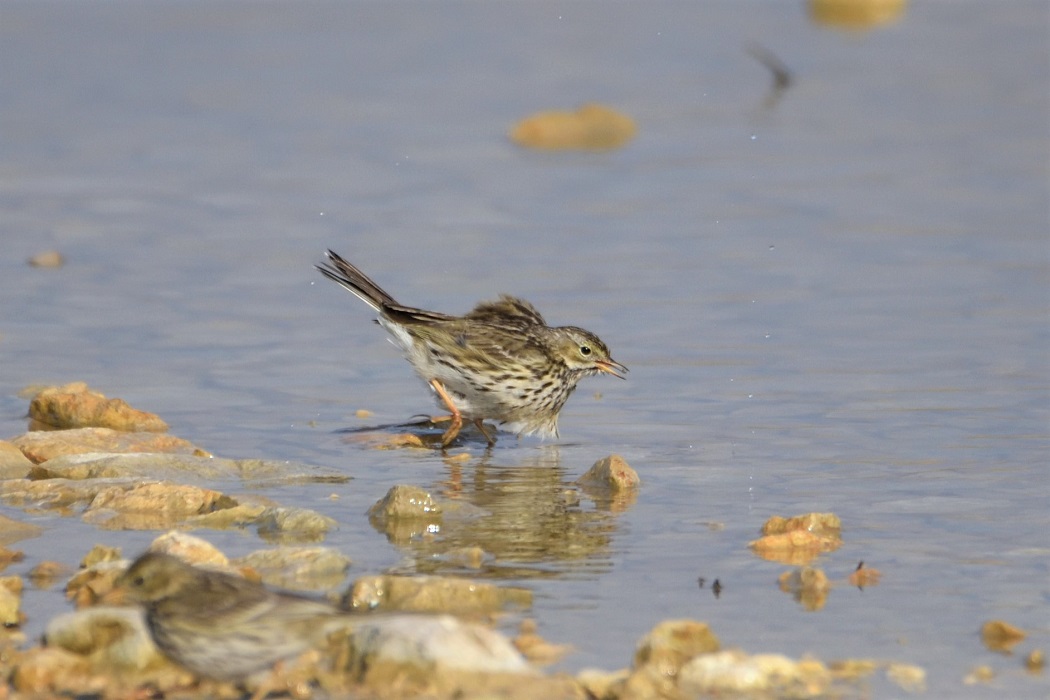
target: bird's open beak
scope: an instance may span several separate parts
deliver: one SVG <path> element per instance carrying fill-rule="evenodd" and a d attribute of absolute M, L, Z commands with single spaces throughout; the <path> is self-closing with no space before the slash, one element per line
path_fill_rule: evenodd
<path fill-rule="evenodd" d="M 601 371 L 623 379 L 627 378 L 623 375 L 629 371 L 627 367 L 611 359 L 607 361 L 599 361 L 595 362 L 596 367 Z"/>

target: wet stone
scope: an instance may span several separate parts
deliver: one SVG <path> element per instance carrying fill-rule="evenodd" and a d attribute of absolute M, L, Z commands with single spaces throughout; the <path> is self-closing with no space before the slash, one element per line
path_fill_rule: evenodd
<path fill-rule="evenodd" d="M 44 532 L 44 528 L 35 524 L 18 521 L 0 514 L 0 545 L 7 545 L 22 540 L 39 536 Z"/>
<path fill-rule="evenodd" d="M 235 571 L 226 555 L 211 543 L 200 537 L 182 531 L 172 530 L 155 538 L 148 547 L 149 551 L 173 555 L 190 563 L 232 572 Z"/>
<path fill-rule="evenodd" d="M 871 28 L 895 22 L 903 16 L 909 0 L 808 0 L 809 15 L 815 23 L 852 31 Z"/>
<path fill-rule="evenodd" d="M 1022 629 L 1002 620 L 993 620 L 983 623 L 981 630 L 982 643 L 990 650 L 1000 652 L 1009 652 L 1012 648 L 1025 639 L 1027 635 Z"/>
<path fill-rule="evenodd" d="M 66 598 L 74 603 L 75 607 L 82 608 L 95 606 L 112 591 L 117 578 L 126 568 L 127 562 L 123 560 L 99 561 L 88 567 L 77 571 L 70 577 L 66 584 L 65 589 Z"/>
<path fill-rule="evenodd" d="M 841 523 L 838 517 L 832 513 L 811 513 L 790 518 L 775 516 L 769 519 L 762 527 L 762 537 L 747 544 L 756 554 L 764 559 L 792 565 L 803 566 L 811 562 L 822 554 L 836 550 L 842 545 L 841 530 Z"/>
<path fill-rule="evenodd" d="M 773 516 L 764 523 L 761 531 L 762 535 L 767 535 L 797 531 L 806 531 L 821 535 L 832 537 L 841 537 L 841 519 L 833 513 L 815 513 L 815 512 L 787 518 L 780 516 Z"/>
<path fill-rule="evenodd" d="M 90 453 L 124 453 L 147 452 L 193 454 L 208 454 L 188 441 L 172 436 L 159 433 L 118 431 L 107 428 L 79 428 L 59 431 L 32 431 L 10 441 L 20 449 L 27 458 L 38 464 L 63 455 Z"/>
<path fill-rule="evenodd" d="M 24 583 L 20 576 L 0 577 L 0 625 L 7 626 L 15 626 L 22 624 L 21 602 Z"/>
<path fill-rule="evenodd" d="M 738 650 L 730 650 L 696 657 L 683 666 L 678 677 L 678 687 L 687 697 L 764 692 L 776 697 L 809 698 L 824 697 L 831 686 L 832 677 L 826 667 L 818 661 L 810 660 L 795 661 L 779 654 L 758 654 L 750 656 Z"/>
<path fill-rule="evenodd" d="M 328 531 L 337 527 L 336 521 L 329 517 L 308 509 L 287 507 L 271 507 L 264 510 L 256 522 L 257 532 L 265 541 L 284 543 L 313 542 L 323 540 Z"/>
<path fill-rule="evenodd" d="M 192 528 L 229 529 L 250 527 L 258 523 L 271 506 L 254 503 L 240 503 L 232 507 L 186 518 L 182 524 Z"/>
<path fill-rule="evenodd" d="M 98 392 L 90 390 L 84 382 L 77 382 L 61 386 L 48 387 L 42 390 L 31 400 L 29 409 L 30 425 L 31 430 L 59 430 L 88 427 L 101 427 L 130 432 L 166 432 L 169 426 L 155 414 L 134 409 L 121 399 L 110 399 Z"/>
<path fill-rule="evenodd" d="M 31 473 L 31 478 L 40 479 L 54 478 L 81 479 L 140 477 L 155 479 L 183 480 L 190 478 L 217 480 L 239 479 L 272 481 L 276 484 L 306 481 L 347 482 L 349 478 L 335 471 L 292 462 L 252 459 L 238 460 L 183 454 L 153 453 L 85 453 L 59 456 L 35 467 Z"/>
<path fill-rule="evenodd" d="M 13 563 L 23 561 L 25 556 L 23 551 L 7 549 L 6 547 L 0 546 L 0 571 Z"/>
<path fill-rule="evenodd" d="M 89 568 L 104 562 L 118 562 L 122 560 L 123 556 L 121 548 L 98 544 L 96 544 L 88 552 L 80 562 L 81 568 Z"/>
<path fill-rule="evenodd" d="M 430 493 L 419 487 L 408 485 L 394 485 L 384 497 L 370 508 L 368 512 L 370 519 L 380 522 L 391 520 L 420 518 L 431 519 L 441 516 L 442 508 L 432 497 Z"/>
<path fill-rule="evenodd" d="M 150 636 L 141 610 L 135 607 L 98 606 L 56 616 L 49 621 L 45 633 L 46 647 L 72 653 L 76 658 L 70 660 L 76 666 L 80 660 L 86 661 L 91 672 L 106 678 L 109 695 L 122 686 L 128 689 L 147 684 L 168 688 L 186 685 L 192 680 L 192 676 L 172 663 L 157 649 Z"/>
<path fill-rule="evenodd" d="M 379 575 L 358 578 L 344 597 L 344 605 L 352 610 L 369 611 L 376 609 L 421 612 L 480 613 L 500 611 L 509 607 L 524 608 L 531 606 L 533 593 L 527 589 L 496 586 L 492 584 L 451 577 L 429 576 L 404 576 Z"/>
<path fill-rule="evenodd" d="M 74 481 L 63 479 L 52 479 L 36 481 L 18 479 L 15 480 L 0 481 L 0 496 L 6 504 L 26 508 L 67 509 L 75 505 L 90 502 L 101 492 L 115 487 L 129 489 L 142 484 L 140 479 L 104 479 L 81 481 Z"/>
<path fill-rule="evenodd" d="M 219 492 L 195 486 L 158 482 L 134 485 L 130 488 L 114 487 L 102 490 L 93 498 L 83 515 L 83 519 L 105 529 L 143 530 L 148 529 L 166 529 L 191 516 L 232 507 L 237 503 L 231 498 Z"/>
<path fill-rule="evenodd" d="M 546 665 L 558 662 L 573 651 L 573 646 L 564 644 L 555 644 L 543 638 L 538 632 L 538 627 L 535 620 L 527 619 L 522 621 L 519 629 L 519 633 L 512 641 L 515 648 L 531 663 L 535 665 Z"/>
<path fill-rule="evenodd" d="M 22 452 L 17 446 L 8 441 L 0 440 L 0 479 L 24 478 L 28 475 L 33 463 Z"/>
<path fill-rule="evenodd" d="M 51 588 L 61 579 L 67 576 L 71 573 L 71 568 L 63 563 L 55 561 L 42 561 L 31 569 L 28 576 L 34 587 L 41 590 L 45 590 Z"/>
<path fill-rule="evenodd" d="M 44 268 L 58 268 L 63 266 L 65 262 L 64 256 L 58 250 L 47 250 L 39 253 L 35 254 L 27 260 L 27 264 L 33 267 Z"/>
<path fill-rule="evenodd" d="M 478 673 L 510 673 L 532 675 L 536 673 L 506 637 L 491 629 L 446 615 L 421 616 L 417 615 L 394 615 L 371 618 L 365 617 L 353 624 L 349 637 L 350 651 L 345 669 L 357 679 L 371 684 L 401 675 L 415 673 L 420 680 L 426 680 L 428 676 L 455 671 Z"/>
<path fill-rule="evenodd" d="M 510 129 L 509 137 L 516 145 L 527 148 L 547 150 L 608 150 L 621 147 L 633 139 L 638 129 L 632 118 L 604 105 L 589 102 L 573 112 L 552 110 L 535 113 L 521 120 Z"/>
<path fill-rule="evenodd" d="M 577 484 L 590 489 L 599 488 L 614 491 L 623 491 L 635 489 L 640 485 L 640 479 L 636 471 L 618 454 L 613 454 L 599 460 L 582 476 L 577 480 Z"/>
<path fill-rule="evenodd" d="M 257 551 L 236 559 L 233 563 L 238 566 L 250 567 L 259 573 L 263 581 L 269 585 L 287 589 L 302 590 L 325 590 L 341 585 L 351 564 L 351 559 L 332 547 L 298 547 L 292 546 Z"/>
<path fill-rule="evenodd" d="M 653 666 L 661 676 L 674 676 L 685 662 L 697 655 L 718 651 L 721 645 L 717 637 L 706 623 L 686 619 L 660 621 L 639 643 L 635 652 L 633 665 L 636 669 L 646 666 Z"/>
<path fill-rule="evenodd" d="M 26 695 L 44 697 L 65 692 L 87 695 L 102 693 L 108 683 L 105 678 L 91 673 L 89 661 L 84 657 L 60 648 L 34 648 L 20 655 L 9 681 L 15 691 Z"/>
<path fill-rule="evenodd" d="M 919 693 L 925 691 L 926 685 L 926 673 L 924 668 L 915 665 L 900 663 L 890 663 L 886 669 L 886 677 L 899 687 L 911 693 Z"/>

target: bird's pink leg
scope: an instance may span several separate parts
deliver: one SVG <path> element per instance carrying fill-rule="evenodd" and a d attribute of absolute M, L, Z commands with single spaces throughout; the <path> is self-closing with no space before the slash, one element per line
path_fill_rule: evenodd
<path fill-rule="evenodd" d="M 446 448 L 459 433 L 463 423 L 461 414 L 439 380 L 433 379 L 429 383 L 449 410 L 451 414 L 451 424 L 442 436 L 442 446 Z"/>

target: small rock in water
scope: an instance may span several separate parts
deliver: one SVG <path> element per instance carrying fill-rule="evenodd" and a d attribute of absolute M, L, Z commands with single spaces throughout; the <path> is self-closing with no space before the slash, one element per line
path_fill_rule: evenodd
<path fill-rule="evenodd" d="M 1017 644 L 1026 638 L 1026 633 L 1021 629 L 1011 624 L 1001 620 L 991 620 L 983 624 L 981 630 L 982 643 L 990 650 L 1000 652 L 1008 652 Z"/>
<path fill-rule="evenodd" d="M 441 514 L 442 509 L 439 503 L 435 502 L 430 493 L 419 487 L 404 484 L 391 487 L 383 498 L 372 506 L 368 512 L 369 518 L 381 523 L 389 520 L 419 518 L 432 519 Z"/>
<path fill-rule="evenodd" d="M 369 611 L 378 609 L 403 611 L 459 614 L 496 612 L 509 607 L 526 608 L 532 605 L 532 591 L 523 588 L 503 587 L 488 583 L 455 577 L 378 575 L 362 577 L 356 580 L 344 597 L 344 606 L 353 610 Z"/>
<path fill-rule="evenodd" d="M 127 453 L 148 452 L 194 454 L 200 449 L 188 441 L 169 435 L 152 432 L 127 432 L 104 428 L 89 427 L 54 431 L 32 431 L 10 440 L 31 461 L 38 464 L 62 455 L 90 453 Z"/>
<path fill-rule="evenodd" d="M 659 623 L 638 643 L 634 658 L 634 668 L 638 669 L 645 666 L 652 666 L 663 676 L 675 676 L 683 664 L 695 656 L 715 652 L 722 648 L 719 639 L 706 623 L 687 619 L 671 619 Z"/>
<path fill-rule="evenodd" d="M 517 123 L 511 130 L 509 136 L 512 142 L 522 147 L 546 150 L 608 150 L 618 148 L 629 142 L 636 135 L 637 127 L 632 118 L 602 104 L 589 103 L 582 106 L 574 112 L 562 111 L 546 111 L 533 114 Z"/>
<path fill-rule="evenodd" d="M 47 430 L 92 427 L 102 427 L 123 431 L 166 432 L 169 426 L 155 414 L 134 409 L 121 399 L 110 399 L 101 393 L 90 390 L 84 382 L 75 382 L 62 386 L 48 387 L 42 390 L 31 400 L 29 409 L 30 429 L 43 429 Z"/>
<path fill-rule="evenodd" d="M 640 479 L 636 471 L 618 454 L 612 454 L 598 461 L 582 476 L 577 481 L 578 485 L 593 488 L 602 488 L 614 491 L 622 491 L 637 488 L 640 484 Z"/>
<path fill-rule="evenodd" d="M 27 260 L 28 264 L 34 267 L 47 268 L 57 268 L 63 266 L 65 261 L 64 257 L 58 250 L 48 250 L 34 255 Z"/>

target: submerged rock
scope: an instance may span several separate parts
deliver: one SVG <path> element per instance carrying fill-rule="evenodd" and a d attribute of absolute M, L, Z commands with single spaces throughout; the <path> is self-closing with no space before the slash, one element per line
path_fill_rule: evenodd
<path fill-rule="evenodd" d="M 530 115 L 513 126 L 509 134 L 510 140 L 520 147 L 548 150 L 608 150 L 621 147 L 633 139 L 637 130 L 634 120 L 630 117 L 604 105 L 593 103 L 583 104 L 576 112 L 560 111 L 544 111 Z"/>
<path fill-rule="evenodd" d="M 191 516 L 207 513 L 236 506 L 236 501 L 219 492 L 194 486 L 160 482 L 125 487 L 117 486 L 101 490 L 91 501 L 83 516 L 84 520 L 106 529 L 142 530 L 147 529 L 167 529 Z"/>
<path fill-rule="evenodd" d="M 924 692 L 926 688 L 926 671 L 922 667 L 910 664 L 898 663 L 889 663 L 886 669 L 886 678 L 909 693 L 917 693 Z"/>
<path fill-rule="evenodd" d="M 288 589 L 305 590 L 325 590 L 338 586 L 342 583 L 351 564 L 351 559 L 337 550 L 329 547 L 282 546 L 275 549 L 260 550 L 234 560 L 235 565 L 250 567 L 258 572 L 264 582 L 270 585 Z"/>
<path fill-rule="evenodd" d="M 420 612 L 477 613 L 495 612 L 510 607 L 526 608 L 532 604 L 532 592 L 528 589 L 497 586 L 493 584 L 451 577 L 375 575 L 363 577 L 356 580 L 344 597 L 344 605 L 352 610 L 367 611 L 376 609 Z"/>
<path fill-rule="evenodd" d="M 54 431 L 35 431 L 24 434 L 11 440 L 30 461 L 38 464 L 63 455 L 90 453 L 126 453 L 151 452 L 208 455 L 203 450 L 186 440 L 165 434 L 149 432 L 125 432 L 107 428 L 89 427 Z"/>
<path fill-rule="evenodd" d="M 808 0 L 809 14 L 814 23 L 844 29 L 853 30 L 866 29 L 893 23 L 902 19 L 907 5 L 907 0 Z"/>
<path fill-rule="evenodd" d="M 255 523 L 260 537 L 269 542 L 291 543 L 300 542 L 314 542 L 323 540 L 328 531 L 337 527 L 337 521 L 310 509 L 290 507 L 269 507 L 264 510 Z"/>
<path fill-rule="evenodd" d="M 22 452 L 17 446 L 10 442 L 4 440 L 0 440 L 0 479 L 25 478 L 28 474 L 33 464 Z"/>
<path fill-rule="evenodd" d="M 114 478 L 133 476 L 173 480 L 196 478 L 213 480 L 228 479 L 263 480 L 277 484 L 310 481 L 343 483 L 350 478 L 335 471 L 286 461 L 250 459 L 238 460 L 188 454 L 153 453 L 84 453 L 58 456 L 35 467 L 30 476 L 35 479 L 57 478 L 76 479 Z"/>
<path fill-rule="evenodd" d="M 12 519 L 4 515 L 0 515 L 0 545 L 7 545 L 25 539 L 36 537 L 40 535 L 44 532 L 44 527 L 30 523 L 26 523 Z M 2 494 L 2 489 L 0 489 L 0 494 Z"/>
<path fill-rule="evenodd" d="M 831 584 L 823 570 L 811 567 L 805 567 L 782 574 L 777 581 L 781 590 L 792 594 L 795 600 L 801 604 L 806 610 L 815 611 L 823 609 L 831 589 Z"/>
<path fill-rule="evenodd" d="M 64 256 L 58 250 L 46 250 L 32 256 L 26 261 L 30 266 L 42 268 L 58 268 L 63 266 L 65 262 Z"/>
<path fill-rule="evenodd" d="M 1027 635 L 1022 629 L 1002 620 L 991 620 L 984 623 L 981 628 L 981 639 L 986 648 L 992 651 L 1003 652 L 1009 652 L 1012 648 L 1025 639 Z"/>

